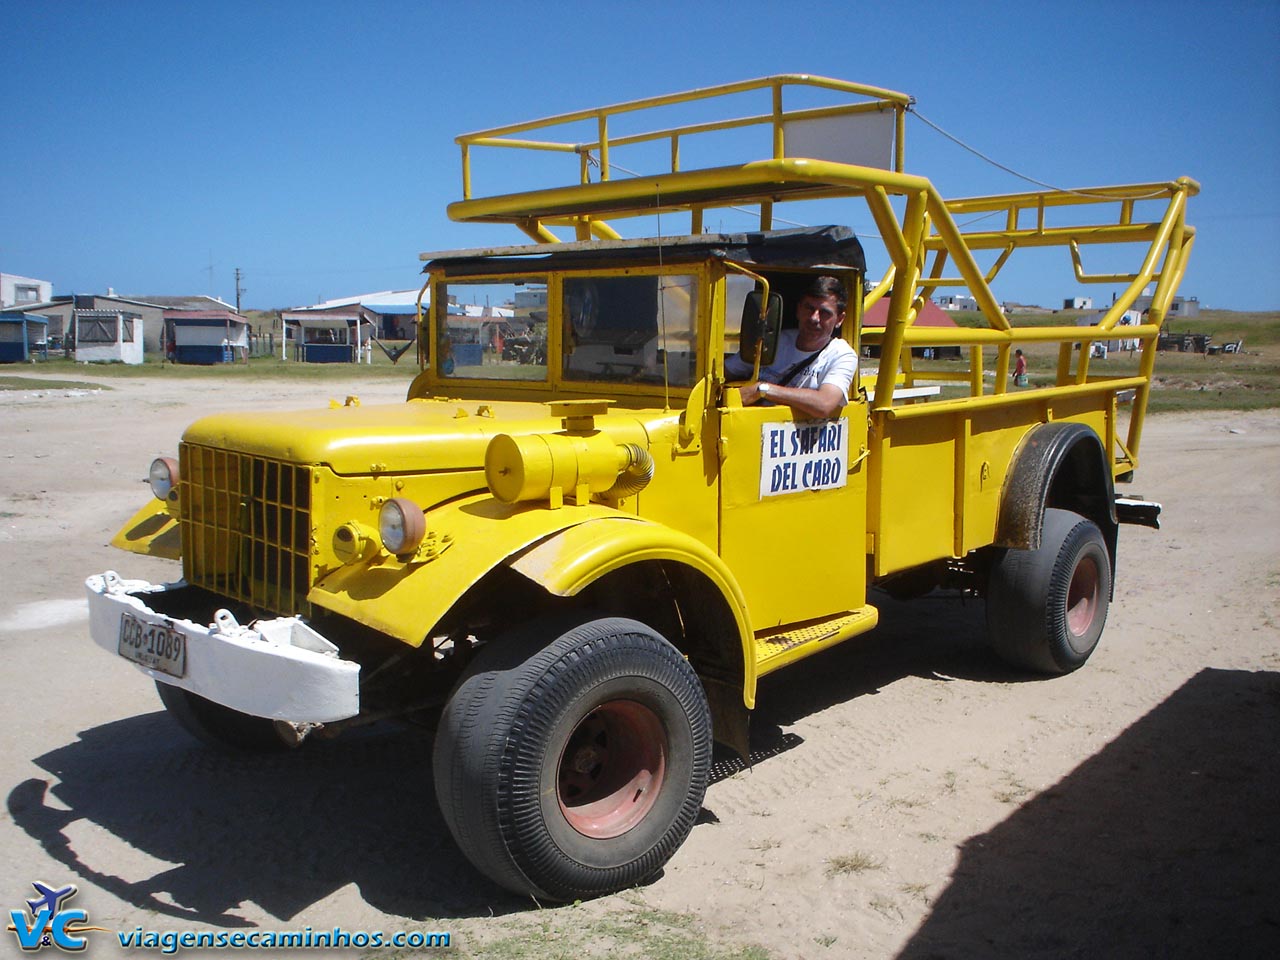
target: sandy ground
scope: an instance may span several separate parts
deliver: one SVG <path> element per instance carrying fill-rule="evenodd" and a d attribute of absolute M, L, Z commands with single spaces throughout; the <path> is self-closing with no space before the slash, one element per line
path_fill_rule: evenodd
<path fill-rule="evenodd" d="M 196 746 L 163 715 L 152 687 L 130 667 L 89 644 L 82 595 L 83 577 L 107 569 L 160 580 L 176 576 L 173 565 L 113 551 L 105 542 L 149 493 L 140 481 L 151 457 L 173 452 L 184 424 L 211 409 L 311 405 L 357 391 L 365 402 L 400 399 L 399 384 L 180 384 L 110 380 L 111 391 L 0 391 L 0 650 L 4 651 L 0 847 L 5 911 L 20 908 L 33 880 L 80 886 L 72 906 L 109 931 L 207 929 L 450 930 L 461 956 L 649 955 L 655 930 L 689 938 L 670 955 L 731 956 L 754 944 L 776 958 L 867 957 L 1278 956 L 1280 927 L 1280 412 L 1157 417 L 1148 425 L 1136 492 L 1164 502 L 1164 530 L 1122 529 L 1116 596 L 1102 645 L 1085 669 L 1061 679 L 1029 679 L 1005 669 L 981 647 L 982 604 L 945 597 L 884 606 L 882 629 L 767 679 L 754 722 L 752 768 L 721 760 L 694 833 L 660 878 L 647 887 L 579 906 L 544 910 L 502 894 L 477 876 L 452 845 L 437 811 L 429 773 L 430 735 L 389 726 L 275 760 L 225 757 Z M 113 933 L 92 933 L 89 955 L 120 956 Z M 19 955 L 15 939 L 3 934 L 0 955 Z"/>

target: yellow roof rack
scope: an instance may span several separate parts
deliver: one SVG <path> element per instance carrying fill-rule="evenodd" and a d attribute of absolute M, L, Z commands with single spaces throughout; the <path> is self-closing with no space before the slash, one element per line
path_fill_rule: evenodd
<path fill-rule="evenodd" d="M 462 149 L 463 199 L 450 205 L 449 216 L 458 221 L 513 223 L 539 242 L 557 242 L 548 226 L 573 226 L 578 240 L 618 238 L 602 217 L 624 218 L 674 211 L 691 212 L 690 233 L 701 233 L 704 209 L 741 204 L 761 204 L 761 230 L 771 227 L 769 210 L 774 201 L 845 196 L 865 190 L 865 183 L 815 168 L 812 161 L 837 151 L 844 166 L 869 166 L 882 174 L 903 172 L 904 115 L 914 100 L 909 95 L 872 86 L 802 74 L 784 74 L 583 110 L 466 134 L 456 139 Z M 567 186 L 488 196 L 473 195 L 472 156 L 479 148 L 504 148 L 568 154 L 576 158 L 576 182 Z M 752 94 L 767 95 L 768 112 L 618 135 L 619 117 L 645 114 L 662 108 Z M 736 166 L 681 170 L 681 146 L 695 136 L 758 127 L 769 134 L 765 157 Z M 660 170 L 626 171 L 614 158 L 622 149 L 661 141 L 670 144 L 669 162 Z M 834 104 L 787 108 L 784 97 L 801 88 L 823 91 Z M 591 140 L 577 141 L 549 139 L 543 131 L 590 124 Z"/>

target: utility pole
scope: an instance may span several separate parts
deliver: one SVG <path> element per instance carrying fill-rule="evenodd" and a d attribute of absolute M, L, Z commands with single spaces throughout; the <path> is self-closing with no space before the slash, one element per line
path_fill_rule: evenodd
<path fill-rule="evenodd" d="M 241 269 L 237 267 L 234 272 L 235 279 L 236 313 L 239 314 L 241 310 L 241 296 L 244 290 L 241 286 L 241 281 L 243 277 Z"/>

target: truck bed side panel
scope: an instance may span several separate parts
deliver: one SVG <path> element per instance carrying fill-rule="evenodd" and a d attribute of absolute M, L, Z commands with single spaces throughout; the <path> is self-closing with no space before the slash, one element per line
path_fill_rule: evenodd
<path fill-rule="evenodd" d="M 874 577 L 881 577 L 938 559 L 959 558 L 994 541 L 1004 483 L 1019 443 L 1030 428 L 1047 420 L 1069 420 L 1086 424 L 1106 442 L 1110 405 L 1100 406 L 1098 397 L 1060 398 L 1051 404 L 1030 398 L 998 407 L 972 408 L 962 404 L 947 404 L 926 415 L 898 418 L 890 411 L 875 414 L 873 426 L 873 464 L 869 474 L 868 545 Z"/>

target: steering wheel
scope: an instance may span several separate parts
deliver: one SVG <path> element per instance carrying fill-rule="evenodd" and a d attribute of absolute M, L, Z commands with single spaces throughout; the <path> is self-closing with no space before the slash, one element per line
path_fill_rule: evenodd
<path fill-rule="evenodd" d="M 589 337 L 596 327 L 598 316 L 598 293 L 595 283 L 589 280 L 566 281 L 565 308 L 573 330 L 578 338 Z"/>

